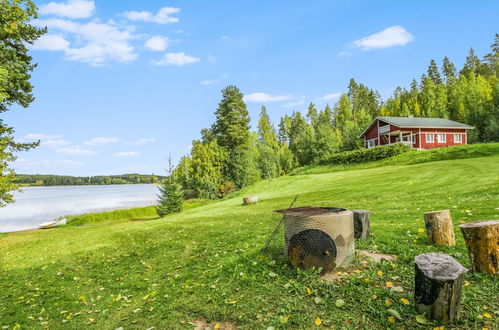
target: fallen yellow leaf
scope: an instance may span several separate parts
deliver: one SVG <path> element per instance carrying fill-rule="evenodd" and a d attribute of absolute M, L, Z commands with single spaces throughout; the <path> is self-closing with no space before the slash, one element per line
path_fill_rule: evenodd
<path fill-rule="evenodd" d="M 218 322 L 216 325 L 215 323 L 214 329 L 220 329 L 221 327 L 221 326 Z"/>
<path fill-rule="evenodd" d="M 388 319 L 389 323 L 394 324 L 395 322 L 395 317 L 391 316 L 388 316 Z"/>
<path fill-rule="evenodd" d="M 314 322 L 316 326 L 318 326 L 322 324 L 322 320 L 320 318 L 316 318 Z"/>
<path fill-rule="evenodd" d="M 486 318 L 490 318 L 488 319 L 492 318 L 492 315 L 490 313 L 487 312 L 482 315 Z"/>
<path fill-rule="evenodd" d="M 424 233 L 425 231 L 425 229 L 423 228 L 419 228 L 418 231 L 418 233 Z"/>
<path fill-rule="evenodd" d="M 386 298 L 385 300 L 385 304 L 388 306 L 393 304 L 393 300 L 389 298 Z"/>
<path fill-rule="evenodd" d="M 383 275 L 383 271 L 378 271 L 377 274 L 378 276 L 382 276 Z"/>
<path fill-rule="evenodd" d="M 311 295 L 312 293 L 312 292 L 310 288 L 306 288 L 306 293 L 307 295 Z"/>
<path fill-rule="evenodd" d="M 410 304 L 409 300 L 405 298 L 401 298 L 400 300 L 403 304 L 408 305 Z"/>
<path fill-rule="evenodd" d="M 445 328 L 445 326 L 441 325 L 443 326 L 436 327 L 432 330 L 444 330 Z"/>
<path fill-rule="evenodd" d="M 385 283 L 386 287 L 391 288 L 394 286 L 392 282 L 387 282 Z"/>

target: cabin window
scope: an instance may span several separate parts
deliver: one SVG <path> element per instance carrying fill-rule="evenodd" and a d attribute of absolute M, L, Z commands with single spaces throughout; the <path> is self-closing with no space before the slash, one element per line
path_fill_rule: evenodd
<path fill-rule="evenodd" d="M 375 147 L 375 141 L 373 138 L 372 140 L 368 140 L 367 143 L 367 148 L 371 148 Z"/>
<path fill-rule="evenodd" d="M 454 142 L 457 143 L 462 143 L 462 135 L 460 134 L 454 134 Z"/>
<path fill-rule="evenodd" d="M 437 134 L 437 142 L 440 143 L 445 143 L 446 141 L 446 134 L 445 134 L 439 133 L 441 134 Z"/>
<path fill-rule="evenodd" d="M 426 136 L 426 142 L 433 143 L 434 141 L 434 134 L 432 133 L 427 133 Z"/>

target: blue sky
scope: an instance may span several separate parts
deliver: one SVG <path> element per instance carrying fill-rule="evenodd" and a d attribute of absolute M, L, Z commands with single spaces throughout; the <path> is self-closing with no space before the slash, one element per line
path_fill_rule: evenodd
<path fill-rule="evenodd" d="M 16 128 L 16 139 L 23 141 L 41 139 L 42 145 L 35 150 L 20 153 L 14 167 L 18 173 L 41 173 L 79 175 L 116 174 L 133 172 L 164 174 L 169 152 L 177 160 L 188 152 L 192 140 L 199 137 L 199 130 L 212 124 L 222 88 L 230 84 L 237 85 L 245 95 L 249 111 L 254 124 L 262 103 L 266 105 L 272 119 L 277 123 L 281 116 L 294 110 L 305 110 L 310 101 L 322 107 L 327 103 L 333 104 L 352 77 L 387 96 L 399 85 L 407 86 L 413 77 L 419 77 L 425 70 L 430 59 L 440 60 L 447 55 L 459 68 L 470 46 L 481 56 L 487 52 L 495 33 L 499 32 L 499 1 L 266 1 L 102 1 L 70 0 L 66 1 L 36 1 L 41 13 L 35 24 L 49 27 L 49 33 L 33 46 L 31 53 L 38 65 L 32 78 L 36 100 L 28 109 L 15 109 L 2 115 L 6 123 Z"/>

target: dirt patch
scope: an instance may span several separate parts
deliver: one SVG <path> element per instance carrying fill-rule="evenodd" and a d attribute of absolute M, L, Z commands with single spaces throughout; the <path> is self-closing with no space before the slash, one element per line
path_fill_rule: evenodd
<path fill-rule="evenodd" d="M 348 276 L 348 273 L 342 272 L 330 272 L 321 276 L 321 279 L 325 281 L 338 281 L 342 279 L 343 277 Z"/>
<path fill-rule="evenodd" d="M 201 318 L 192 323 L 194 325 L 194 329 L 197 330 L 212 330 L 216 329 L 227 330 L 233 330 L 238 329 L 236 325 L 230 322 L 210 322 L 212 323 L 207 322 L 204 318 Z"/>
<path fill-rule="evenodd" d="M 363 250 L 357 250 L 358 255 L 369 261 L 373 263 L 378 263 L 382 261 L 396 261 L 397 257 L 393 255 L 385 254 L 371 251 Z"/>

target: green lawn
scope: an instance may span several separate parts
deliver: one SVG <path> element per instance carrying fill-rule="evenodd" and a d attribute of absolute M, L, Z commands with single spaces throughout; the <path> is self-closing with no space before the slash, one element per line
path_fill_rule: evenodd
<path fill-rule="evenodd" d="M 455 256 L 466 268 L 470 266 L 463 240 L 457 226 L 460 222 L 499 219 L 499 152 L 493 151 L 489 155 L 481 154 L 473 158 L 356 169 L 315 174 L 299 174 L 261 182 L 238 193 L 229 199 L 189 209 L 180 214 L 154 220 L 114 221 L 96 224 L 0 235 L 0 326 L 31 328 L 114 329 L 119 327 L 145 329 L 193 328 L 196 322 L 204 322 L 213 328 L 218 323 L 249 329 L 286 328 L 314 328 L 316 319 L 320 317 L 323 326 L 339 328 L 432 328 L 442 324 L 434 323 L 421 325 L 416 322 L 413 304 L 413 257 L 419 253 L 440 251 Z M 300 272 L 289 267 L 283 259 L 274 254 L 262 254 L 260 250 L 276 222 L 273 210 L 287 207 L 296 194 L 300 194 L 296 206 L 308 205 L 333 206 L 371 210 L 372 241 L 359 243 L 357 247 L 398 255 L 398 262 L 377 264 L 364 268 L 358 262 L 345 271 L 351 274 L 341 281 L 325 282 L 312 272 Z M 468 273 L 463 290 L 462 321 L 445 328 L 493 329 L 499 322 L 499 277 Z M 424 227 L 423 212 L 451 208 L 458 246 L 438 249 L 427 245 L 424 234 L 417 231 Z M 258 194 L 262 202 L 249 206 L 241 206 L 241 195 Z M 403 319 L 391 325 L 386 311 L 391 308 L 398 311 Z M 404 293 L 392 292 L 384 285 L 389 281 L 404 288 Z M 341 308 L 334 305 L 339 298 L 346 302 Z M 406 298 L 411 304 L 406 306 L 400 298 Z M 490 150 L 497 150 L 497 144 L 490 144 Z"/>

